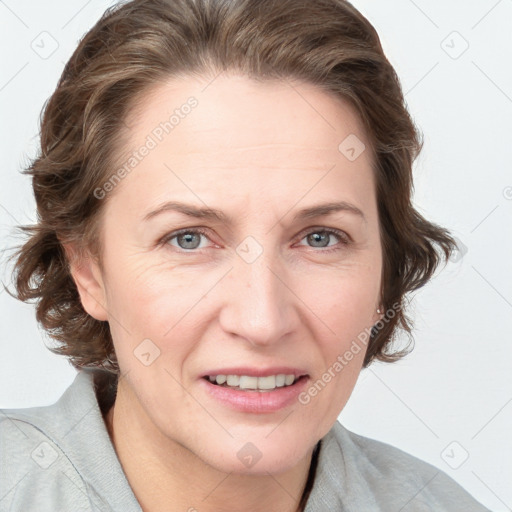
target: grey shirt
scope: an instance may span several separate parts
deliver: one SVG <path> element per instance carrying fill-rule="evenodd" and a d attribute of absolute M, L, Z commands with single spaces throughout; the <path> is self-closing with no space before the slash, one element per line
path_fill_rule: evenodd
<path fill-rule="evenodd" d="M 100 511 L 141 512 L 141 508 L 126 478 L 108 434 L 98 402 L 92 372 L 81 370 L 59 401 L 52 405 L 36 408 L 0 410 L 0 512 Z M 306 507 L 306 512 L 334 511 L 361 512 L 381 511 L 398 512 L 450 511 L 481 512 L 488 510 L 472 498 L 462 487 L 440 470 L 392 446 L 354 434 L 336 422 L 321 443 L 315 480 Z M 199 502 L 196 507 L 199 512 L 201 507 Z"/>

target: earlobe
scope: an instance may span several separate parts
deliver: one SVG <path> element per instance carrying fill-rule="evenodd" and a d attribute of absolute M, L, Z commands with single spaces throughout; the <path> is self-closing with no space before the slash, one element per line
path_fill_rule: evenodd
<path fill-rule="evenodd" d="M 106 296 L 101 270 L 97 262 L 89 253 L 85 254 L 81 254 L 73 243 L 67 243 L 63 245 L 69 265 L 69 271 L 76 285 L 81 299 L 82 305 L 86 312 L 94 318 L 101 321 L 108 321 L 108 316 Z"/>

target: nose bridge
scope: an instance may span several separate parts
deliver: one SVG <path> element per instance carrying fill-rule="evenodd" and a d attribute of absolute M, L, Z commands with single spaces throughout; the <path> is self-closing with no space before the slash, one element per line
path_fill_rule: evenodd
<path fill-rule="evenodd" d="M 247 247 L 243 243 L 238 247 L 233 269 L 230 273 L 228 280 L 228 297 L 221 315 L 221 322 L 224 329 L 246 339 L 255 345 L 266 345 L 279 341 L 284 335 L 292 330 L 294 317 L 292 300 L 293 296 L 285 284 L 284 270 L 275 251 L 261 249 L 259 255 L 253 261 L 257 247 L 248 240 L 249 251 L 243 252 Z M 252 250 L 252 257 L 247 256 Z"/>

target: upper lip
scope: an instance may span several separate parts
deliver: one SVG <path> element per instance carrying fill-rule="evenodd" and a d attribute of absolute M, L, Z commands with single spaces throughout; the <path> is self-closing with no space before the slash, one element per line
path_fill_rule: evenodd
<path fill-rule="evenodd" d="M 277 366 L 273 367 L 262 368 L 246 367 L 241 367 L 219 368 L 210 370 L 201 377 L 204 377 L 222 375 L 231 375 L 263 377 L 268 376 L 282 374 L 289 375 L 293 375 L 297 378 L 308 374 L 305 370 L 299 368 L 286 366 Z"/>

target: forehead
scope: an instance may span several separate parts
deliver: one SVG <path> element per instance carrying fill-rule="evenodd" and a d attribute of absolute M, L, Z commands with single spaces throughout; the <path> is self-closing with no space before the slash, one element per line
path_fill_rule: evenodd
<path fill-rule="evenodd" d="M 142 141 L 141 136 L 150 135 L 169 146 L 175 141 L 172 149 L 176 152 L 195 152 L 198 156 L 207 151 L 228 156 L 242 149 L 263 154 L 266 146 L 277 150 L 279 145 L 286 145 L 291 149 L 286 156 L 291 157 L 291 153 L 303 149 L 323 151 L 338 156 L 340 142 L 349 134 L 356 134 L 361 140 L 366 138 L 356 110 L 346 101 L 311 84 L 291 79 L 258 81 L 239 75 L 228 75 L 223 73 L 214 78 L 180 77 L 153 86 L 135 100 L 127 115 L 126 123 L 130 129 L 127 135 L 131 147 Z M 194 138 L 188 137 L 186 132 L 194 131 Z"/>
<path fill-rule="evenodd" d="M 243 76 L 222 74 L 212 79 L 185 77 L 173 78 L 152 88 L 138 98 L 128 113 L 121 155 L 120 166 L 132 159 L 133 167 L 119 188 L 128 188 L 133 202 L 142 204 L 150 196 L 162 201 L 174 190 L 206 199 L 236 191 L 246 196 L 268 193 L 279 187 L 281 196 L 288 191 L 291 198 L 304 191 L 325 174 L 320 190 L 332 189 L 344 182 L 347 190 L 351 188 L 362 194 L 372 186 L 371 160 L 368 142 L 358 115 L 349 103 L 310 84 L 291 80 L 255 81 Z M 145 147 L 144 156 L 135 162 L 133 155 Z M 346 153 L 348 145 L 361 155 Z"/>

